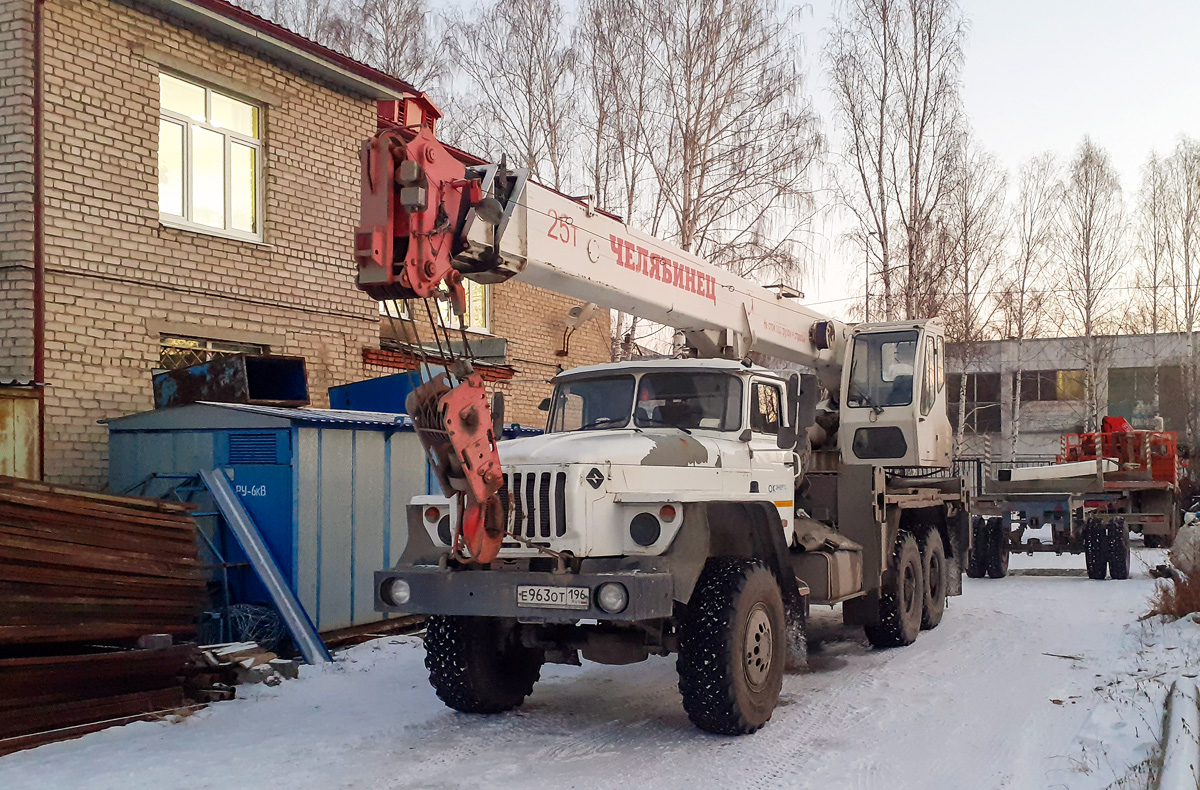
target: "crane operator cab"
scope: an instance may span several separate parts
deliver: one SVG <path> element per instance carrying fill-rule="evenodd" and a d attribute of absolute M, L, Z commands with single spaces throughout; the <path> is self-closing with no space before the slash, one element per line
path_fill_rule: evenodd
<path fill-rule="evenodd" d="M 952 433 L 948 417 L 945 378 L 945 343 L 942 326 L 932 321 L 860 325 L 852 329 L 848 363 L 843 370 L 839 436 L 843 462 L 903 467 L 947 467 L 950 463 Z"/>

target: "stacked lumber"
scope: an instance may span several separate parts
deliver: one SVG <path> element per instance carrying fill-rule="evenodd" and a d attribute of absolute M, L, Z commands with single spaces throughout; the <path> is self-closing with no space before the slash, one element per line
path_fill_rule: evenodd
<path fill-rule="evenodd" d="M 183 645 L 149 650 L 130 650 L 74 655 L 29 657 L 0 659 L 0 755 L 61 739 L 75 737 L 106 727 L 152 717 L 187 706 L 180 678 L 197 651 L 194 646 Z"/>
<path fill-rule="evenodd" d="M 0 647 L 74 643 L 126 644 L 146 634 L 192 635 L 195 631 L 195 620 L 206 604 L 205 576 L 198 553 L 196 527 L 189 515 L 192 506 L 152 499 L 113 496 L 62 488 L 0 476 Z"/>
<path fill-rule="evenodd" d="M 0 754 L 80 735 L 109 726 L 156 717 L 189 704 L 185 697 L 187 676 L 198 660 L 197 648 L 173 643 L 195 633 L 197 618 L 207 605 L 206 573 L 200 559 L 191 506 L 151 499 L 102 495 L 0 476 Z"/>

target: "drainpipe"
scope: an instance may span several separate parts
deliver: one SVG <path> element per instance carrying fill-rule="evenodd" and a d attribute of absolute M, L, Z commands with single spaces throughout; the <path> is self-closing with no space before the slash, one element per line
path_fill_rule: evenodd
<path fill-rule="evenodd" d="M 39 396 L 38 421 L 38 478 L 45 479 L 45 295 L 44 226 L 43 150 L 43 8 L 45 0 L 33 0 L 33 231 L 33 380 Z"/>

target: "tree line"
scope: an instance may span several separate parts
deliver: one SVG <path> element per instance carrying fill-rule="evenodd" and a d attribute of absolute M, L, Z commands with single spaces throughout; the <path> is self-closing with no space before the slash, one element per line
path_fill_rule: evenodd
<path fill-rule="evenodd" d="M 1200 312 L 1200 142 L 1184 137 L 1172 151 L 1149 155 L 1137 193 L 1126 195 L 1108 152 L 1087 136 L 1067 156 L 1047 152 L 1008 172 L 975 138 L 960 95 L 968 21 L 955 0 L 842 0 L 829 24 L 826 46 L 810 60 L 803 50 L 797 10 L 779 0 L 722 0 L 689 4 L 660 0 L 582 0 L 569 10 L 558 0 L 485 0 L 435 13 L 421 0 L 240 0 L 243 6 L 427 90 L 444 111 L 439 136 L 471 152 L 528 167 L 538 180 L 570 194 L 587 195 L 626 221 L 748 277 L 800 286 L 815 274 L 812 221 L 819 210 L 844 216 L 845 242 L 861 256 L 859 300 L 848 310 L 860 319 L 895 320 L 942 316 L 963 370 L 971 370 L 984 340 L 1068 335 L 1080 338 L 1087 402 L 1094 404 L 1103 356 L 1095 338 L 1117 332 L 1184 332 L 1195 360 L 1193 334 Z M 834 98 L 834 118 L 818 118 L 807 91 L 807 76 L 823 69 Z M 614 333 L 614 359 L 627 353 L 642 331 L 634 317 L 619 316 Z M 1189 383 L 1197 384 L 1197 365 L 1188 365 Z M 967 403 L 965 375 L 958 403 Z"/>

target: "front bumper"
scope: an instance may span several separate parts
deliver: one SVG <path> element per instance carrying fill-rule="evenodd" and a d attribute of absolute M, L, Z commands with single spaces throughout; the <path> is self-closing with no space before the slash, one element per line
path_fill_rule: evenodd
<path fill-rule="evenodd" d="M 568 623 L 584 619 L 615 621 L 636 621 L 668 617 L 673 614 L 673 585 L 670 573 L 631 571 L 569 574 L 543 572 L 463 569 L 445 570 L 434 567 L 408 567 L 375 572 L 374 597 L 376 611 L 403 614 L 478 616 L 516 618 L 527 621 Z M 585 587 L 589 589 L 589 607 L 585 609 L 565 609 L 517 606 L 517 585 L 548 585 L 558 587 Z M 625 586 L 628 593 L 628 605 L 619 613 L 604 612 L 596 603 L 596 589 L 606 582 L 617 582 Z M 411 598 L 404 606 L 394 606 L 381 596 L 381 591 L 395 579 L 402 579 L 410 584 Z"/>

